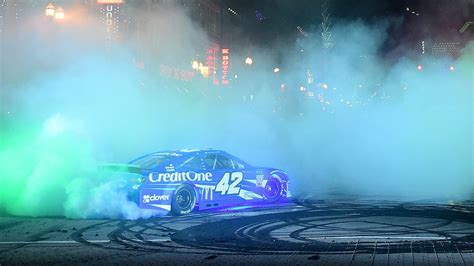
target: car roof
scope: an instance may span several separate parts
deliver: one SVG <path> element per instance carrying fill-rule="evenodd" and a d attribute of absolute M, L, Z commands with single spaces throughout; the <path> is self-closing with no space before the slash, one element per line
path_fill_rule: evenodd
<path fill-rule="evenodd" d="M 222 150 L 212 149 L 213 148 L 209 148 L 205 149 L 187 149 L 173 150 L 159 151 L 153 152 L 137 157 L 127 163 L 132 164 L 133 164 L 137 161 L 150 156 L 172 156 L 176 157 L 172 160 L 184 159 L 188 158 L 197 154 L 206 155 L 225 155 L 230 157 L 231 158 L 237 159 L 242 163 L 248 166 L 252 166 L 251 165 L 232 155 Z"/>
<path fill-rule="evenodd" d="M 158 151 L 149 153 L 133 159 L 132 161 L 134 161 L 148 156 L 159 155 L 164 155 L 177 156 L 177 157 L 181 156 L 192 155 L 197 153 L 210 154 L 227 154 L 227 153 L 221 150 L 212 149 L 208 148 L 210 149 L 186 149 L 174 150 Z"/>

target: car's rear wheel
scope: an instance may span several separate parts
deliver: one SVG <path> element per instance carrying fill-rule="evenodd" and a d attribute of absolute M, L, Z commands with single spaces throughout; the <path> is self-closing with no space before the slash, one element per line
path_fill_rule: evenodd
<path fill-rule="evenodd" d="M 282 186 L 280 182 L 278 180 L 274 179 L 271 179 L 267 181 L 264 190 L 264 194 L 267 201 L 272 202 L 279 200 L 281 198 Z"/>
<path fill-rule="evenodd" d="M 174 192 L 171 206 L 171 210 L 173 214 L 178 215 L 182 215 L 190 213 L 194 208 L 196 203 L 196 198 L 194 189 L 191 185 L 185 184 L 179 186 Z"/>

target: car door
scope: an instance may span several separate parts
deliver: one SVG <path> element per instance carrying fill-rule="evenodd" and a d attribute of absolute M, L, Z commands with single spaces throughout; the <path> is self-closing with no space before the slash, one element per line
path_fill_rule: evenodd
<path fill-rule="evenodd" d="M 213 201 L 218 205 L 215 206 L 227 206 L 238 205 L 246 199 L 240 197 L 241 185 L 244 178 L 244 172 L 239 169 L 235 169 L 235 166 L 230 158 L 224 155 L 218 154 L 205 154 L 203 157 L 203 161 L 205 166 L 208 171 L 212 172 L 214 185 L 212 192 Z"/>
<path fill-rule="evenodd" d="M 243 179 L 240 185 L 240 191 L 239 196 L 247 201 L 261 201 L 263 198 L 263 187 L 262 187 L 264 176 L 262 171 L 255 168 L 234 156 L 229 155 L 228 157 L 230 158 L 235 172 L 239 172 L 243 173 Z"/>

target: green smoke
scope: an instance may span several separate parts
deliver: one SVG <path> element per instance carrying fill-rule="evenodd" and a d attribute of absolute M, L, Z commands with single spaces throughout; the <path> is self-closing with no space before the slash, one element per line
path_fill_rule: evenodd
<path fill-rule="evenodd" d="M 101 217 L 135 219 L 142 217 L 148 217 L 157 213 L 150 211 L 140 210 L 136 204 L 127 199 L 127 184 L 130 178 L 136 178 L 135 174 L 115 172 L 107 173 L 100 170 L 95 160 L 90 147 L 85 138 L 76 132 L 75 126 L 63 116 L 56 114 L 47 119 L 43 125 L 33 126 L 14 126 L 11 131 L 2 133 L 3 142 L 0 152 L 0 208 L 13 215 L 42 216 L 65 216 L 73 218 L 96 218 Z"/>
<path fill-rule="evenodd" d="M 0 205 L 10 213 L 35 216 L 40 215 L 63 215 L 63 205 L 66 199 L 65 187 L 74 177 L 91 173 L 95 166 L 90 160 L 89 151 L 87 144 L 79 142 L 77 137 L 65 130 L 61 116 L 56 115 L 48 119 L 42 127 L 34 126 L 27 128 L 23 126 L 4 134 L 4 141 L 0 153 L 0 181 L 2 185 L 0 189 Z"/>

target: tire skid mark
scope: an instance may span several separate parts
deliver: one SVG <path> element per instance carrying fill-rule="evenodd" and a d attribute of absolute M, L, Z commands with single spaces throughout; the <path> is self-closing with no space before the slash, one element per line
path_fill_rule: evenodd
<path fill-rule="evenodd" d="M 57 231 L 60 227 L 60 225 L 54 225 L 44 230 L 39 232 L 28 237 L 25 243 L 21 243 L 15 244 L 8 248 L 1 250 L 0 249 L 0 254 L 24 247 L 24 246 L 29 245 L 29 242 L 35 242 L 50 239 L 46 237 L 42 237 L 44 236 L 51 233 L 53 231 Z"/>
<path fill-rule="evenodd" d="M 463 237 L 456 236 L 456 230 L 444 230 L 443 227 L 449 227 L 454 221 L 471 224 L 469 215 L 456 213 L 442 206 L 430 205 L 411 209 L 410 203 L 402 206 L 385 206 L 385 208 L 375 208 L 371 205 L 345 204 L 334 204 L 313 206 L 304 202 L 305 210 L 288 213 L 264 214 L 256 216 L 243 217 L 194 226 L 180 231 L 172 236 L 173 241 L 185 245 L 213 250 L 217 249 L 252 252 L 256 251 L 263 252 L 293 252 L 298 251 L 302 252 L 311 251 L 346 254 L 351 252 L 355 258 L 357 254 L 372 254 L 374 257 L 381 252 L 387 254 L 388 263 L 392 254 L 410 253 L 414 262 L 414 254 L 418 248 L 431 253 L 461 252 L 454 251 L 453 241 L 463 241 Z M 323 236 L 330 239 L 327 233 L 333 231 L 340 230 L 339 225 L 349 224 L 360 223 L 368 224 L 368 228 L 355 228 L 356 234 L 347 241 L 340 241 L 342 238 L 336 237 L 339 241 L 335 242 L 322 241 L 311 238 L 311 233 L 305 233 L 313 229 L 323 230 Z M 407 218 L 414 221 L 403 224 L 395 224 L 382 221 L 373 221 L 372 218 L 381 216 L 399 218 Z M 270 236 L 271 232 L 286 227 L 295 229 L 289 233 L 290 239 L 278 239 L 283 233 Z M 228 241 L 213 241 L 212 232 L 218 234 L 220 239 L 228 239 Z M 385 238 L 389 240 L 379 244 L 378 240 L 371 241 L 371 234 L 376 238 Z M 430 251 L 422 248 L 427 244 L 431 244 L 435 248 Z M 350 214 L 350 219 L 344 219 L 344 214 Z M 452 255 L 447 257 L 450 262 L 454 261 Z M 305 243 L 292 242 L 291 239 L 302 241 Z M 420 221 L 415 218 L 428 219 L 428 221 Z M 397 261 L 402 257 L 394 257 Z"/>

